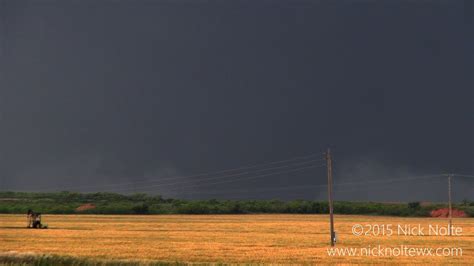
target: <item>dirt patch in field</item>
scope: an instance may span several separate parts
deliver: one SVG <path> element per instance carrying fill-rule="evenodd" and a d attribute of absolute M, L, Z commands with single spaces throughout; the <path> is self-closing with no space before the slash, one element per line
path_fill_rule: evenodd
<path fill-rule="evenodd" d="M 89 203 L 88 204 L 84 204 L 75 209 L 76 212 L 80 212 L 94 209 L 97 207 L 93 204 Z"/>
<path fill-rule="evenodd" d="M 431 217 L 448 217 L 449 215 L 449 209 L 447 208 L 441 208 L 443 209 L 439 209 L 431 211 L 430 214 Z M 466 213 L 464 211 L 455 209 L 452 209 L 452 217 L 457 218 L 467 217 Z"/>

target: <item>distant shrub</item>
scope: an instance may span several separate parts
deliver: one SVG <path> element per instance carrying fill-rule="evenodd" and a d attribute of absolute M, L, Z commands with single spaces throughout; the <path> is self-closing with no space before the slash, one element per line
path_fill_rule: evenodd
<path fill-rule="evenodd" d="M 211 213 L 209 205 L 202 203 L 204 202 L 197 201 L 195 202 L 190 202 L 183 204 L 182 204 L 177 208 L 177 212 L 181 214 L 209 214 Z"/>
<path fill-rule="evenodd" d="M 149 206 L 147 204 L 143 203 L 144 204 L 140 204 L 132 207 L 132 211 L 136 214 L 148 214 L 149 212 Z"/>
<path fill-rule="evenodd" d="M 409 201 L 408 206 L 410 209 L 414 209 L 416 210 L 420 208 L 420 202 L 410 202 Z"/>
<path fill-rule="evenodd" d="M 59 214 L 65 214 L 74 213 L 76 208 L 85 204 L 93 205 L 97 207 L 83 211 L 84 214 L 171 214 L 175 213 L 190 214 L 229 214 L 252 213 L 291 213 L 314 214 L 325 214 L 329 212 L 327 201 L 320 201 L 296 200 L 291 201 L 269 200 L 241 200 L 237 201 L 212 199 L 208 200 L 194 200 L 164 199 L 160 196 L 150 196 L 142 193 L 129 195 L 102 192 L 85 194 L 63 191 L 64 192 L 50 193 L 6 192 L 0 192 L 0 213 L 19 213 L 24 214 L 29 209 L 46 214 L 50 213 Z M 446 208 L 446 204 L 421 204 L 418 202 L 398 203 L 356 202 L 338 201 L 334 203 L 334 211 L 338 214 L 355 214 L 401 216 L 429 216 L 431 211 L 442 208 Z M 466 212 L 470 216 L 474 216 L 474 206 L 472 201 L 467 205 L 465 201 L 455 207 Z"/>

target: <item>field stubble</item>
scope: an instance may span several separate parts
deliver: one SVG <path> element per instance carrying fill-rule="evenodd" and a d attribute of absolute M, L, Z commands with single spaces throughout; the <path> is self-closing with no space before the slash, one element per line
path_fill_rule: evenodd
<path fill-rule="evenodd" d="M 27 229 L 24 215 L 0 215 L 0 252 L 9 252 L 47 254 L 85 258 L 173 262 L 209 263 L 384 263 L 396 262 L 401 263 L 469 263 L 474 261 L 474 218 L 454 219 L 454 225 L 461 227 L 463 231 L 461 236 L 407 236 L 403 235 L 381 236 L 354 236 L 351 230 L 354 224 L 404 225 L 408 224 L 413 226 L 446 225 L 446 219 L 355 216 L 336 215 L 335 227 L 338 234 L 337 247 L 364 248 L 371 246 L 396 247 L 403 245 L 413 247 L 454 247 L 463 249 L 462 256 L 381 256 L 329 256 L 327 252 L 329 245 L 329 234 L 328 217 L 324 215 L 151 215 L 147 216 L 117 215 L 43 215 L 44 222 L 49 224 L 50 229 L 44 230 Z"/>

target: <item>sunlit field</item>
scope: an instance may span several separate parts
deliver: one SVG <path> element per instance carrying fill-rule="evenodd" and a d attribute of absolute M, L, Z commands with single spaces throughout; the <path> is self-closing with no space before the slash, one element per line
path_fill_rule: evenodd
<path fill-rule="evenodd" d="M 44 215 L 43 222 L 49 224 L 49 229 L 26 229 L 26 218 L 22 215 L 0 215 L 0 250 L 1 254 L 50 254 L 92 259 L 172 262 L 197 263 L 362 263 L 472 263 L 474 259 L 474 219 L 468 218 L 454 219 L 453 224 L 463 229 L 460 236 L 442 236 L 386 235 L 354 236 L 351 228 L 356 224 L 366 225 L 371 224 L 386 225 L 391 224 L 396 229 L 397 224 L 427 227 L 433 225 L 446 226 L 446 219 L 355 216 L 335 216 L 335 226 L 338 236 L 336 247 L 364 248 L 381 246 L 386 247 L 398 247 L 402 245 L 410 247 L 432 248 L 445 247 L 462 249 L 462 253 L 455 256 L 352 256 L 348 255 L 328 256 L 329 240 L 329 230 L 328 217 L 324 215 L 158 215 L 150 216 L 92 215 Z"/>

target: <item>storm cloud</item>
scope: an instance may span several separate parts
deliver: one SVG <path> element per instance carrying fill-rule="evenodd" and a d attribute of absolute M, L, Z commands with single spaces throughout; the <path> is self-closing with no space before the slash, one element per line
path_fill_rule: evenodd
<path fill-rule="evenodd" d="M 199 178 L 185 178 L 192 186 L 171 192 L 168 187 L 147 189 L 147 182 L 175 176 L 185 176 L 296 157 L 325 151 L 329 146 L 334 153 L 335 181 L 385 179 L 450 172 L 473 174 L 474 153 L 473 6 L 471 1 L 215 1 L 87 1 L 16 1 L 0 0 L 1 81 L 0 85 L 0 190 L 54 191 L 66 188 L 81 191 L 119 191 L 122 187 L 109 184 L 127 184 L 128 192 L 146 192 L 186 198 L 235 198 L 324 199 L 325 172 L 324 167 L 249 180 L 208 186 L 200 185 Z M 399 182 L 369 189 L 356 188 L 335 194 L 339 199 L 362 200 L 445 200 L 445 183 L 419 179 L 415 183 Z M 455 200 L 473 197 L 474 178 L 458 178 Z M 314 185 L 314 190 L 258 190 L 263 188 Z M 242 190 L 246 192 L 210 193 Z"/>

